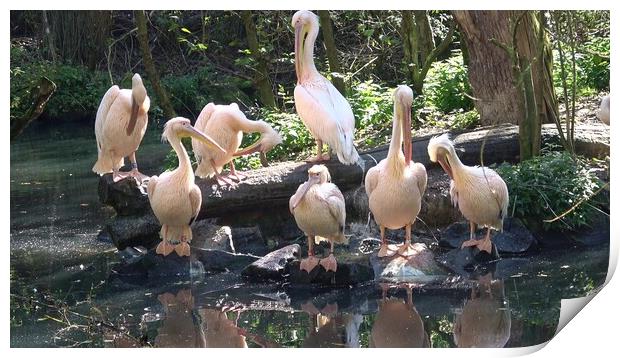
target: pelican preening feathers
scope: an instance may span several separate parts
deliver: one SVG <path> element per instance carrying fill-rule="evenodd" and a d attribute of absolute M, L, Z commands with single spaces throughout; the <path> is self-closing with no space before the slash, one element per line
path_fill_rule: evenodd
<path fill-rule="evenodd" d="M 331 183 L 331 177 L 327 168 L 323 165 L 314 165 L 308 171 L 308 180 L 298 188 L 296 192 L 289 200 L 289 208 L 299 228 L 306 234 L 308 242 L 308 258 L 301 261 L 300 269 L 309 272 L 320 263 L 328 271 L 337 271 L 337 264 L 333 254 L 334 243 L 346 244 L 348 240 L 343 233 L 346 219 L 345 200 L 337 186 Z M 320 260 L 314 257 L 314 244 L 321 241 L 329 241 L 331 246 L 329 257 Z"/>
<path fill-rule="evenodd" d="M 147 178 L 138 171 L 135 155 L 146 130 L 148 121 L 148 112 L 150 105 L 150 101 L 140 75 L 136 73 L 132 78 L 132 90 L 121 89 L 116 85 L 112 86 L 105 94 L 98 108 L 95 124 L 95 131 L 98 153 L 98 158 L 92 170 L 96 173 L 101 175 L 112 172 L 115 182 L 129 175 L 134 177 L 140 181 Z M 119 168 L 124 165 L 124 158 L 128 155 L 133 169 L 128 173 L 119 172 Z"/>
<path fill-rule="evenodd" d="M 162 241 L 157 247 L 156 252 L 165 256 L 174 251 L 180 256 L 189 256 L 190 252 L 189 242 L 192 238 L 191 223 L 198 215 L 202 201 L 201 190 L 194 182 L 194 174 L 188 154 L 181 142 L 181 137 L 190 137 L 200 141 L 215 151 L 225 152 L 225 150 L 211 138 L 193 127 L 188 119 L 177 117 L 168 121 L 165 126 L 162 138 L 170 143 L 177 155 L 180 164 L 175 170 L 166 172 L 160 175 L 151 177 L 147 189 L 149 201 L 154 214 L 162 225 L 160 233 Z"/>
<path fill-rule="evenodd" d="M 395 252 L 389 252 L 385 237 L 385 228 L 394 230 L 406 227 L 405 243 L 398 249 L 398 253 L 404 256 L 412 254 L 411 239 L 411 228 L 421 208 L 421 199 L 426 189 L 427 175 L 425 167 L 420 163 L 412 163 L 411 122 L 411 107 L 413 100 L 413 92 L 409 87 L 401 85 L 394 91 L 394 115 L 392 137 L 387 157 L 368 171 L 365 180 L 365 187 L 369 202 L 369 206 L 375 220 L 379 224 L 381 233 L 381 247 L 378 253 L 379 257 L 390 256 Z M 404 147 L 404 154 L 401 148 Z"/>
<path fill-rule="evenodd" d="M 434 162 L 439 162 L 443 169 L 451 177 L 450 188 L 450 195 L 453 204 L 458 207 L 466 219 L 470 221 L 470 240 L 465 241 L 461 247 L 474 246 L 491 254 L 492 245 L 490 237 L 490 228 L 503 231 L 503 220 L 507 213 L 509 201 L 509 195 L 507 187 L 502 178 L 493 170 L 487 167 L 467 166 L 462 163 L 457 155 L 453 144 L 446 134 L 430 139 L 428 146 L 428 152 L 430 159 Z M 474 235 L 477 224 L 488 228 L 484 240 L 476 241 Z"/>
<path fill-rule="evenodd" d="M 298 114 L 317 142 L 317 155 L 312 161 L 329 160 L 329 154 L 323 155 L 322 151 L 323 143 L 327 143 L 336 154 L 340 162 L 344 164 L 355 164 L 360 159 L 353 143 L 355 127 L 355 122 L 352 110 L 348 102 L 331 83 L 317 71 L 313 59 L 314 45 L 319 29 L 319 24 L 317 16 L 309 11 L 302 10 L 295 13 L 292 19 L 292 25 L 295 30 L 295 63 L 297 78 L 297 84 L 294 91 L 295 106 Z"/>
<path fill-rule="evenodd" d="M 229 177 L 238 181 L 245 177 L 234 169 L 233 157 L 259 152 L 263 165 L 268 166 L 265 154 L 278 144 L 282 143 L 282 137 L 270 125 L 263 121 L 252 121 L 247 119 L 236 103 L 228 105 L 216 105 L 210 102 L 202 110 L 196 122 L 195 127 L 212 138 L 224 148 L 224 153 L 213 149 L 199 140 L 192 138 L 192 144 L 198 163 L 196 175 L 202 178 L 215 176 L 219 184 L 233 184 Z M 243 149 L 239 150 L 244 133 L 253 133 L 255 132 L 261 133 L 261 137 L 253 144 Z M 221 175 L 222 168 L 227 162 L 230 166 L 230 174 L 226 176 Z"/>

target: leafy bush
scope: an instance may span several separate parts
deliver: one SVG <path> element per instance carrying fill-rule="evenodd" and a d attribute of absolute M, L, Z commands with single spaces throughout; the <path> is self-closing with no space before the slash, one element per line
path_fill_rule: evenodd
<path fill-rule="evenodd" d="M 583 45 L 583 47 L 576 50 L 575 59 L 576 88 L 578 96 L 587 96 L 596 94 L 602 90 L 608 90 L 610 78 L 610 45 L 609 38 L 594 38 Z M 562 73 L 558 50 L 554 50 L 553 75 L 553 81 L 556 93 L 562 98 L 563 97 L 562 82 Z M 572 75 L 572 62 L 570 52 L 568 45 L 563 44 L 565 60 L 564 68 L 566 76 L 566 82 L 569 92 L 572 87 L 573 80 Z"/>
<path fill-rule="evenodd" d="M 464 112 L 459 112 L 455 115 L 450 127 L 453 129 L 463 129 L 461 130 L 471 129 L 478 125 L 480 120 L 480 114 L 475 110 Z"/>
<path fill-rule="evenodd" d="M 510 195 L 509 215 L 514 209 L 514 216 L 524 219 L 531 225 L 548 230 L 572 230 L 589 225 L 600 212 L 596 207 L 601 203 L 597 197 L 584 202 L 573 211 L 559 220 L 549 223 L 543 221 L 563 214 L 581 200 L 590 197 L 603 183 L 590 171 L 583 159 L 574 159 L 566 152 L 547 152 L 543 155 L 520 163 L 514 166 L 504 163 L 496 169 L 505 181 L 508 187 Z"/>
<path fill-rule="evenodd" d="M 467 75 L 466 67 L 463 63 L 462 55 L 459 55 L 451 57 L 443 61 L 433 63 L 426 77 L 424 85 L 424 90 L 425 104 L 446 113 L 459 109 L 468 110 L 473 109 L 473 101 L 464 94 L 471 92 Z"/>

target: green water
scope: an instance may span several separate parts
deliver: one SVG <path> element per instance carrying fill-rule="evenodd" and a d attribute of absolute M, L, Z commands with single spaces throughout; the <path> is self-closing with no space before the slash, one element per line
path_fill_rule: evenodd
<path fill-rule="evenodd" d="M 268 347 L 333 347 L 412 346 L 452 347 L 470 344 L 516 347 L 533 345 L 549 340 L 557 327 L 561 299 L 582 296 L 600 286 L 606 276 L 608 261 L 608 245 L 537 253 L 529 257 L 503 259 L 496 266 L 493 284 L 454 278 L 454 285 L 412 287 L 409 303 L 407 286 L 383 288 L 377 283 L 333 290 L 300 288 L 286 285 L 249 285 L 232 273 L 197 276 L 188 281 L 134 281 L 114 275 L 113 268 L 119 260 L 111 243 L 97 240 L 97 234 L 113 211 L 99 204 L 97 196 L 98 177 L 90 170 L 97 156 L 92 126 L 61 124 L 29 128 L 19 140 L 11 144 L 11 308 L 11 347 L 57 347 L 172 346 L 195 347 L 231 346 Z M 151 128 L 136 155 L 142 172 L 155 175 L 170 146 L 160 143 L 158 130 Z"/>

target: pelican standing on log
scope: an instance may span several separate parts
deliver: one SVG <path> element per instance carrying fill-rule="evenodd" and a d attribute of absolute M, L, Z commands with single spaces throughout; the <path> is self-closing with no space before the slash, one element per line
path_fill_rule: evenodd
<path fill-rule="evenodd" d="M 357 163 L 359 157 L 353 143 L 355 127 L 355 122 L 352 110 L 348 102 L 331 83 L 317 71 L 313 59 L 314 44 L 319 30 L 319 24 L 317 16 L 309 11 L 302 10 L 295 13 L 292 19 L 292 25 L 295 30 L 295 62 L 297 78 L 297 84 L 294 91 L 295 106 L 298 114 L 317 142 L 317 156 L 309 161 L 321 161 L 330 159 L 329 152 L 323 155 L 322 151 L 323 143 L 327 143 L 337 155 L 340 162 L 348 165 Z"/>
<path fill-rule="evenodd" d="M 377 223 L 380 227 L 381 237 L 381 245 L 378 255 L 380 257 L 391 256 L 394 252 L 389 252 L 387 243 L 385 239 L 385 229 L 397 230 L 405 226 L 405 243 L 396 251 L 403 256 L 410 256 L 415 252 L 411 244 L 411 228 L 421 209 L 421 199 L 425 192 L 427 181 L 427 174 L 423 163 L 412 163 L 411 122 L 411 108 L 413 100 L 413 91 L 408 87 L 402 84 L 394 91 L 394 115 L 392 136 L 387 158 L 383 159 L 379 164 L 369 170 L 365 179 L 365 187 L 369 202 L 369 207 Z M 404 147 L 404 154 L 401 148 Z"/>
<path fill-rule="evenodd" d="M 457 156 L 454 146 L 447 134 L 430 139 L 427 150 L 431 161 L 438 162 L 451 179 L 450 186 L 450 194 L 452 203 L 459 208 L 464 217 L 470 222 L 470 239 L 462 243 L 462 248 L 471 246 L 475 246 L 482 251 L 491 253 L 492 247 L 490 236 L 490 228 L 503 231 L 503 220 L 507 213 L 509 201 L 509 193 L 505 182 L 495 171 L 487 167 L 473 166 L 465 166 Z M 478 224 L 488 228 L 485 238 L 479 241 L 475 239 L 475 231 Z"/>
<path fill-rule="evenodd" d="M 181 137 L 190 137 L 198 139 L 215 150 L 224 151 L 214 140 L 193 127 L 188 119 L 177 117 L 168 121 L 165 125 L 162 138 L 170 143 L 177 155 L 179 163 L 178 168 L 150 178 L 147 189 L 149 201 L 154 214 L 162 225 L 160 233 L 162 241 L 157 247 L 156 252 L 165 256 L 174 251 L 180 256 L 189 256 L 190 252 L 189 242 L 193 239 L 190 224 L 198 215 L 202 200 L 200 188 L 194 182 L 194 174 L 188 154 L 181 142 Z"/>
<path fill-rule="evenodd" d="M 98 152 L 98 158 L 92 170 L 96 173 L 101 175 L 112 172 L 114 183 L 128 176 L 134 177 L 140 182 L 148 177 L 139 172 L 135 155 L 147 128 L 150 101 L 140 75 L 136 73 L 132 78 L 132 90 L 121 89 L 116 85 L 112 86 L 105 94 L 98 108 L 95 124 L 95 130 Z M 128 173 L 118 171 L 124 164 L 124 159 L 128 155 L 132 168 Z"/>
<path fill-rule="evenodd" d="M 332 183 L 328 169 L 323 165 L 314 165 L 308 171 L 308 180 L 300 186 L 294 195 L 289 199 L 289 208 L 299 228 L 306 234 L 308 242 L 308 257 L 300 262 L 300 270 L 305 270 L 309 273 L 318 264 L 324 267 L 326 271 L 337 271 L 337 263 L 333 253 L 335 243 L 347 244 L 348 240 L 344 234 L 344 229 L 346 217 L 345 202 L 344 198 L 337 186 Z M 314 245 L 322 241 L 330 241 L 330 253 L 328 257 L 320 260 L 314 257 Z"/>
<path fill-rule="evenodd" d="M 282 137 L 270 125 L 261 120 L 253 121 L 247 119 L 236 103 L 228 105 L 216 105 L 210 102 L 202 110 L 196 122 L 195 127 L 216 141 L 225 151 L 214 150 L 198 139 L 192 137 L 192 146 L 198 162 L 196 176 L 203 178 L 215 176 L 219 184 L 233 184 L 229 177 L 238 181 L 242 180 L 246 176 L 235 170 L 233 157 L 259 152 L 262 165 L 267 167 L 266 153 L 278 144 L 282 143 Z M 261 133 L 261 137 L 253 144 L 243 149 L 239 150 L 244 133 L 256 133 Z M 225 176 L 220 174 L 226 162 L 230 164 L 230 174 Z"/>

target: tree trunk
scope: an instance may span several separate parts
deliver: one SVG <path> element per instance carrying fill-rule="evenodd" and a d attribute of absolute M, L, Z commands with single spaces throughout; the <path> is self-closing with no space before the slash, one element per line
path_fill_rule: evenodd
<path fill-rule="evenodd" d="M 414 10 L 413 13 L 414 15 L 416 32 L 418 39 L 417 44 L 418 42 L 418 53 L 419 63 L 423 63 L 423 62 L 430 54 L 435 47 L 435 44 L 429 18 L 425 10 Z"/>
<path fill-rule="evenodd" d="M 346 90 L 337 53 L 334 37 L 332 23 L 328 10 L 319 10 L 318 13 L 320 21 L 320 25 L 322 29 L 323 37 L 329 64 L 331 75 L 332 73 L 332 82 L 341 94 L 345 95 Z"/>
<path fill-rule="evenodd" d="M 176 114 L 173 108 L 166 92 L 160 83 L 160 78 L 154 63 L 149 45 L 149 41 L 147 29 L 146 14 L 141 10 L 135 10 L 135 19 L 138 30 L 138 38 L 142 54 L 146 73 L 152 85 L 166 119 L 170 119 L 176 117 Z"/>
<path fill-rule="evenodd" d="M 56 50 L 53 37 L 50 28 L 48 19 L 47 12 L 46 10 L 42 10 L 42 20 L 43 20 L 45 36 L 47 40 L 47 43 L 52 60 L 52 62 L 56 62 L 57 60 Z"/>
<path fill-rule="evenodd" d="M 276 103 L 268 73 L 267 64 L 264 57 L 260 52 L 260 48 L 258 42 L 256 27 L 252 17 L 251 11 L 247 10 L 241 11 L 241 16 L 244 23 L 248 45 L 252 56 L 256 62 L 255 74 L 254 81 L 258 89 L 260 98 L 263 105 L 274 108 L 276 108 Z"/>
<path fill-rule="evenodd" d="M 476 108 L 480 114 L 482 126 L 503 123 L 520 124 L 526 117 L 525 94 L 517 88 L 513 70 L 513 63 L 508 53 L 491 40 L 505 44 L 514 44 L 523 64 L 532 64 L 531 71 L 534 94 L 536 101 L 537 123 L 549 123 L 557 113 L 557 101 L 554 94 L 551 76 L 552 59 L 547 35 L 543 34 L 541 44 L 540 23 L 536 16 L 525 15 L 518 25 L 514 39 L 511 32 L 511 19 L 516 20 L 522 11 L 453 11 L 453 14 L 461 29 L 462 39 L 468 51 L 468 73 Z"/>

